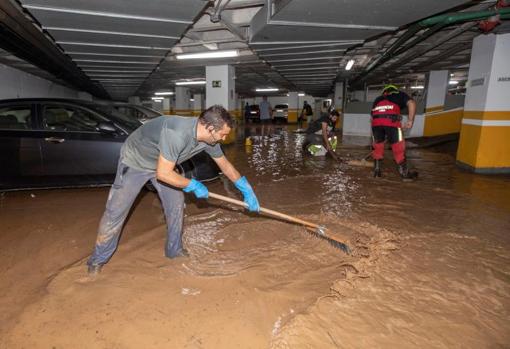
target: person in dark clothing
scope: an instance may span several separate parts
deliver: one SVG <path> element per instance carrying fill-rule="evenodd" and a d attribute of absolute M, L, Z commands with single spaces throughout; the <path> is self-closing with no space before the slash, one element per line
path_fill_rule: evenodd
<path fill-rule="evenodd" d="M 323 113 L 320 118 L 310 123 L 306 131 L 307 136 L 303 144 L 303 148 L 306 152 L 306 150 L 310 144 L 322 145 L 332 157 L 339 161 L 339 157 L 332 148 L 329 139 L 330 136 L 334 130 L 335 125 L 339 117 L 339 113 L 334 109 L 327 113 Z"/>
<path fill-rule="evenodd" d="M 398 167 L 398 171 L 403 179 L 413 179 L 417 177 L 417 172 L 411 171 L 408 168 L 405 155 L 405 141 L 402 133 L 402 129 L 410 129 L 413 125 L 416 112 L 416 102 L 404 92 L 400 91 L 395 85 L 385 85 L 381 96 L 377 97 L 373 104 L 371 113 L 372 121 L 373 147 L 372 156 L 374 160 L 374 177 L 382 177 L 381 167 L 384 154 L 384 147 L 386 140 L 390 143 L 392 148 L 394 159 Z M 402 125 L 401 109 L 408 108 L 408 120 L 405 125 Z"/>
<path fill-rule="evenodd" d="M 298 120 L 298 127 L 301 128 L 304 121 L 306 120 L 308 125 L 310 125 L 313 115 L 313 111 L 311 106 L 309 105 L 307 101 L 304 101 L 303 107 L 299 117 Z"/>
<path fill-rule="evenodd" d="M 251 110 L 248 102 L 246 102 L 244 109 L 244 113 L 245 121 L 247 122 L 250 116 L 250 114 Z"/>

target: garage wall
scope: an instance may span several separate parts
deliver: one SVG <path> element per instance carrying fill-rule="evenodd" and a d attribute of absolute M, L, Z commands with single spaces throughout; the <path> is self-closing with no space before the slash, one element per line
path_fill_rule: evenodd
<path fill-rule="evenodd" d="M 289 104 L 289 97 L 285 96 L 269 96 L 268 94 L 268 101 L 273 107 L 277 104 Z M 307 95 L 303 96 L 299 96 L 299 108 L 302 108 L 303 104 L 305 100 L 314 108 L 315 103 L 314 101 L 314 97 Z M 263 95 L 252 98 L 246 98 L 242 99 L 242 104 L 240 105 L 244 106 L 245 102 L 248 102 L 250 104 L 259 104 L 262 100 L 262 96 Z"/>
<path fill-rule="evenodd" d="M 52 98 L 75 98 L 88 99 L 89 94 L 71 89 L 47 80 L 4 65 L 0 63 L 0 99 L 23 98 L 43 97 Z"/>

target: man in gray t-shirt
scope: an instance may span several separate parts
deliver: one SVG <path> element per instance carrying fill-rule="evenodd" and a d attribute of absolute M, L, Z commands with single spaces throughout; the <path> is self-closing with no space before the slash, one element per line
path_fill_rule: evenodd
<path fill-rule="evenodd" d="M 267 96 L 263 96 L 263 100 L 259 103 L 260 117 L 261 122 L 271 122 L 272 118 L 272 108 L 271 104 L 267 101 Z"/>
<path fill-rule="evenodd" d="M 156 189 L 161 200 L 167 224 L 167 239 L 165 249 L 165 255 L 170 258 L 188 255 L 182 244 L 182 233 L 184 202 L 183 192 L 193 192 L 198 199 L 208 198 L 208 190 L 203 184 L 194 179 L 189 180 L 174 171 L 177 165 L 204 150 L 213 158 L 225 176 L 229 178 L 242 193 L 248 209 L 253 212 L 259 212 L 258 201 L 246 177 L 242 177 L 234 167 L 225 157 L 219 144 L 220 140 L 225 140 L 233 126 L 233 121 L 229 113 L 222 106 L 212 106 L 206 110 L 197 118 L 173 116 L 161 116 L 146 123 L 133 132 L 127 139 L 122 148 L 115 181 L 110 191 L 105 211 L 101 220 L 94 250 L 87 263 L 89 275 L 97 275 L 116 250 L 122 227 L 133 203 L 146 182 L 150 181 Z"/>

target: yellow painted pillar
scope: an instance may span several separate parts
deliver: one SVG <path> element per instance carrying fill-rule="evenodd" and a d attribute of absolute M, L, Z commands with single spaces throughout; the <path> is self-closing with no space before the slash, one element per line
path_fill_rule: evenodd
<path fill-rule="evenodd" d="M 163 109 L 162 111 L 164 115 L 171 115 L 172 113 L 172 97 L 164 97 L 163 102 Z"/>
<path fill-rule="evenodd" d="M 187 87 L 179 86 L 175 86 L 175 107 L 174 114 L 182 116 L 193 116 L 193 111 L 190 105 L 190 92 Z"/>
<path fill-rule="evenodd" d="M 192 100 L 191 98 L 192 110 L 193 108 L 192 115 L 195 116 L 199 116 L 201 113 L 203 109 L 204 103 L 204 95 L 202 94 L 195 93 L 193 96 Z"/>
<path fill-rule="evenodd" d="M 510 64 L 507 63 L 510 56 L 510 34 L 490 34 L 477 36 L 474 40 L 471 57 L 465 103 L 459 145 L 457 155 L 457 161 L 460 166 L 478 173 L 510 173 Z"/>
<path fill-rule="evenodd" d="M 301 111 L 301 109 L 299 109 L 299 96 L 298 92 L 289 92 L 288 97 L 288 109 L 287 122 L 290 123 L 296 123 L 298 122 L 298 118 Z"/>

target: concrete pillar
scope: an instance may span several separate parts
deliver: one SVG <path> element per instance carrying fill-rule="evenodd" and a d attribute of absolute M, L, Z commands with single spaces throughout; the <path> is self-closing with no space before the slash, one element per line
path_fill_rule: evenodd
<path fill-rule="evenodd" d="M 235 112 L 236 103 L 235 105 L 235 70 L 233 66 L 227 65 L 220 65 L 216 66 L 206 66 L 206 78 L 207 82 L 206 87 L 206 108 L 216 104 L 221 105 L 230 112 L 236 113 Z"/>
<path fill-rule="evenodd" d="M 299 104 L 299 99 L 298 92 L 289 92 L 288 101 L 288 113 L 287 122 L 290 123 L 297 123 L 297 120 L 299 115 L 301 111 L 301 108 Z"/>
<path fill-rule="evenodd" d="M 426 98 L 426 104 L 425 109 L 426 113 L 444 110 L 444 105 L 448 87 L 449 73 L 447 70 L 442 70 L 440 71 L 430 71 L 428 77 L 428 82 Z"/>
<path fill-rule="evenodd" d="M 446 110 L 445 103 L 448 90 L 449 78 L 449 72 L 445 70 L 439 71 L 431 71 L 428 75 L 425 110 L 423 125 L 423 136 L 435 136 L 456 133 L 460 132 L 461 121 L 463 112 L 461 108 Z M 418 116 L 416 120 L 418 121 Z"/>
<path fill-rule="evenodd" d="M 478 173 L 510 173 L 510 64 L 507 63 L 510 56 L 510 33 L 497 35 L 493 34 L 477 36 L 473 42 L 466 95 L 457 158 L 457 162 L 460 166 Z"/>
<path fill-rule="evenodd" d="M 139 96 L 131 96 L 129 97 L 128 98 L 128 103 L 132 104 L 141 105 L 141 101 Z"/>
<path fill-rule="evenodd" d="M 200 114 L 204 109 L 204 95 L 202 94 L 194 94 L 193 97 L 193 104 L 192 102 L 193 108 L 193 115 L 195 116 L 199 116 Z"/>
<path fill-rule="evenodd" d="M 172 97 L 164 97 L 162 105 L 162 113 L 166 115 L 171 115 L 173 111 L 172 110 L 172 104 L 171 106 Z"/>
<path fill-rule="evenodd" d="M 175 114 L 183 116 L 190 116 L 192 115 L 192 111 L 190 107 L 190 93 L 189 88 L 181 86 L 176 86 L 175 89 Z"/>
<path fill-rule="evenodd" d="M 340 128 L 342 128 L 343 123 L 343 119 L 344 91 L 344 83 L 342 82 L 336 82 L 335 87 L 334 93 L 334 97 L 332 102 L 332 106 L 340 113 L 340 116 L 336 126 Z"/>
<path fill-rule="evenodd" d="M 206 66 L 206 109 L 215 104 L 222 105 L 234 118 L 237 115 L 236 110 L 235 73 L 235 67 L 228 65 L 218 65 L 216 66 Z M 223 143 L 228 144 L 235 142 L 236 136 L 236 128 L 234 127 L 227 138 Z"/>
<path fill-rule="evenodd" d="M 335 110 L 341 113 L 343 112 L 342 108 L 343 104 L 344 92 L 344 83 L 342 82 L 338 82 L 335 84 L 334 97 L 334 98 L 332 102 L 332 106 L 336 109 Z"/>

